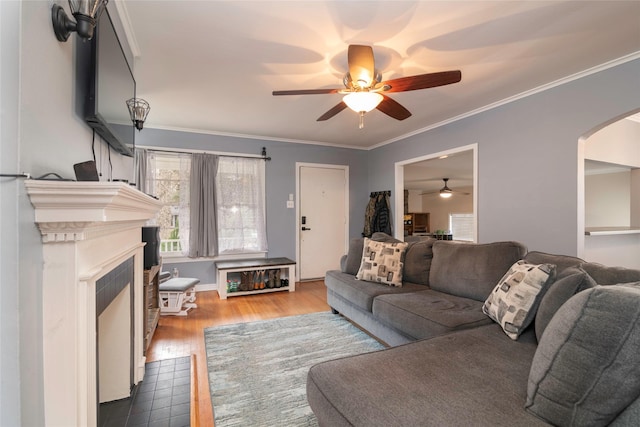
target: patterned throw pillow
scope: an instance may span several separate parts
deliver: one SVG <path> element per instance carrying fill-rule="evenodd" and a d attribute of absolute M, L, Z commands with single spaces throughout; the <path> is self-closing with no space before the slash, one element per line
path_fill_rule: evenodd
<path fill-rule="evenodd" d="M 534 318 L 540 301 L 546 289 L 555 279 L 556 266 L 552 264 L 530 264 L 522 259 L 513 264 L 494 289 L 486 300 L 482 309 L 485 314 L 501 325 L 504 331 L 511 339 L 516 340 Z"/>
<path fill-rule="evenodd" d="M 365 238 L 361 264 L 358 272 L 356 278 L 360 280 L 375 282 L 398 287 L 402 287 L 403 268 L 406 249 L 408 244 L 404 242 L 380 242 Z"/>

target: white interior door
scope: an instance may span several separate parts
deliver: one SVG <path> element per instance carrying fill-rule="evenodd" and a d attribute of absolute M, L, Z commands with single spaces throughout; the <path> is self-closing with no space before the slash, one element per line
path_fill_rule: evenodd
<path fill-rule="evenodd" d="M 338 269 L 340 257 L 346 253 L 346 245 L 348 241 L 348 168 L 344 166 L 322 165 L 313 166 L 305 165 L 299 165 L 299 216 L 298 221 L 299 231 L 299 262 L 300 280 L 323 278 L 327 270 Z"/>

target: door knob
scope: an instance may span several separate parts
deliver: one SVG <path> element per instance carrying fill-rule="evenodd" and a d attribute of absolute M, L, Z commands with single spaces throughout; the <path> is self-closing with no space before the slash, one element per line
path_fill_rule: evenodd
<path fill-rule="evenodd" d="M 308 228 L 303 226 L 302 229 L 302 231 L 308 231 L 312 229 L 310 228 Z"/>

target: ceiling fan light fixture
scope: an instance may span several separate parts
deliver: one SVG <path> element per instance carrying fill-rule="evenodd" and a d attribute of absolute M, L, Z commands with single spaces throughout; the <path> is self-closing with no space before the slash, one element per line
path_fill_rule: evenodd
<path fill-rule="evenodd" d="M 444 183 L 444 187 L 439 191 L 439 194 L 441 198 L 449 198 L 452 196 L 453 192 L 448 186 L 448 182 L 449 178 L 443 178 Z"/>
<path fill-rule="evenodd" d="M 343 100 L 348 107 L 354 111 L 358 113 L 363 113 L 369 112 L 377 107 L 383 100 L 383 97 L 380 93 L 363 91 L 361 92 L 352 92 L 344 96 Z"/>

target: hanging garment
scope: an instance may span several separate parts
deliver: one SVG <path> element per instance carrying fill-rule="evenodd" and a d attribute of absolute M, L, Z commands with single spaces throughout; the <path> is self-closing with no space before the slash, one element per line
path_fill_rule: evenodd
<path fill-rule="evenodd" d="M 371 193 L 370 199 L 365 211 L 364 229 L 362 235 L 365 237 L 371 237 L 372 234 L 376 232 L 383 232 L 390 235 L 392 234 L 390 200 L 390 192 L 377 192 L 375 193 Z"/>

